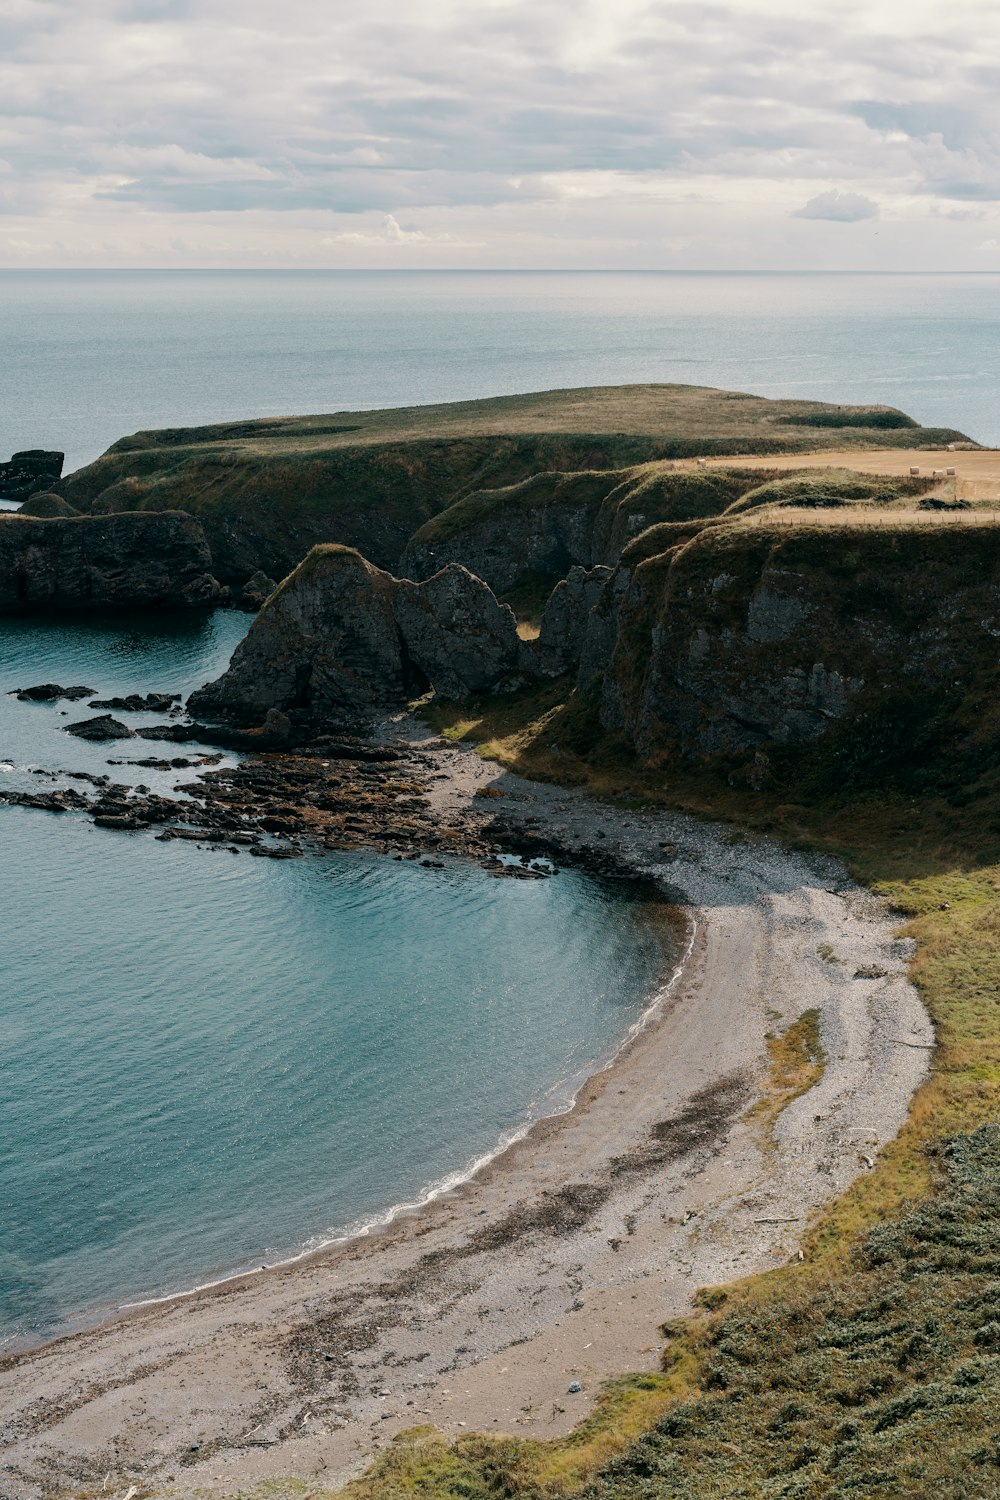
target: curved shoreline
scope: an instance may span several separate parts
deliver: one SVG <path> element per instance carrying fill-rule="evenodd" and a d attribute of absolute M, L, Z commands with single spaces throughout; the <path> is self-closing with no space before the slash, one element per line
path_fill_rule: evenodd
<path fill-rule="evenodd" d="M 265 1265 L 233 1271 L 183 1290 L 121 1303 L 95 1321 L 23 1348 L 11 1350 L 11 1357 L 30 1354 L 95 1327 L 104 1327 L 131 1313 L 176 1302 L 275 1271 L 283 1270 L 378 1235 L 403 1217 L 419 1213 L 433 1203 L 475 1182 L 483 1172 L 502 1164 L 510 1151 L 523 1142 L 530 1142 L 533 1132 L 572 1114 L 582 1093 L 604 1074 L 613 1071 L 626 1051 L 659 1019 L 690 958 L 697 933 L 697 920 L 685 911 L 687 939 L 668 979 L 659 983 L 649 1003 L 605 1062 L 594 1061 L 591 1071 L 580 1077 L 568 1099 L 560 1106 L 531 1117 L 513 1131 L 502 1135 L 494 1148 L 471 1160 L 465 1167 L 431 1183 L 418 1198 L 397 1203 L 375 1217 Z M 558 1082 L 545 1094 L 546 1099 L 563 1085 Z M 0 1355 L 0 1370 L 6 1356 Z"/>
<path fill-rule="evenodd" d="M 905 975 L 906 955 L 885 905 L 847 881 L 834 860 L 807 858 L 677 815 L 613 810 L 573 791 L 523 782 L 465 752 L 441 745 L 431 752 L 444 776 L 432 793 L 438 816 L 487 812 L 471 798 L 488 783 L 504 794 L 504 814 L 583 852 L 597 840 L 634 874 L 682 892 L 696 914 L 688 962 L 646 1026 L 582 1084 L 569 1111 L 539 1119 L 471 1178 L 359 1238 L 308 1251 L 292 1262 L 128 1311 L 98 1327 L 11 1357 L 0 1366 L 0 1403 L 8 1415 L 10 1500 L 115 1477 L 155 1483 L 168 1494 L 232 1493 L 276 1474 L 335 1482 L 395 1431 L 424 1419 L 450 1431 L 478 1426 L 542 1437 L 566 1430 L 585 1414 L 605 1376 L 658 1364 L 660 1322 L 686 1310 L 695 1287 L 775 1265 L 793 1253 L 801 1227 L 896 1133 L 927 1064 L 926 1051 L 891 1045 L 894 1036 L 929 1042 L 930 1025 Z M 784 1110 L 767 1154 L 745 1116 L 766 1060 L 765 1032 L 787 1026 L 812 1005 L 819 1009 L 829 1065 L 819 1085 Z M 820 957 L 827 939 L 837 946 L 838 966 Z M 867 965 L 882 971 L 875 981 L 851 973 Z M 564 1398 L 571 1379 L 584 1385 L 579 1397 Z"/>

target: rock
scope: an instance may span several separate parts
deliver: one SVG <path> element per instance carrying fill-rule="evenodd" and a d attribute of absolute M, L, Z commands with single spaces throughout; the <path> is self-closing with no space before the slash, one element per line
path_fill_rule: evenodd
<path fill-rule="evenodd" d="M 24 688 L 15 691 L 15 696 L 22 701 L 49 702 L 63 699 L 77 701 L 91 696 L 96 690 L 85 686 L 64 687 L 49 683 Z"/>
<path fill-rule="evenodd" d="M 78 516 L 80 512 L 62 497 L 55 493 L 43 491 L 32 495 L 22 504 L 18 513 L 21 517 L 53 518 Z"/>
<path fill-rule="evenodd" d="M 566 578 L 556 585 L 546 604 L 537 641 L 526 643 L 528 656 L 537 671 L 555 677 L 579 665 L 587 636 L 588 616 L 599 603 L 615 571 L 608 566 L 598 566 L 588 571 L 580 566 L 572 568 Z"/>
<path fill-rule="evenodd" d="M 232 597 L 234 605 L 238 608 L 258 612 L 279 585 L 258 568 L 239 590 L 234 590 Z"/>
<path fill-rule="evenodd" d="M 0 499 L 11 501 L 26 499 L 35 492 L 47 490 L 61 477 L 64 458 L 64 453 L 37 449 L 15 452 L 9 462 L 0 464 Z"/>
<path fill-rule="evenodd" d="M 127 725 L 106 714 L 66 726 L 66 732 L 84 740 L 99 742 L 135 737 L 134 732 Z"/>
<path fill-rule="evenodd" d="M 191 695 L 188 705 L 192 712 L 234 717 L 243 723 L 259 723 L 270 708 L 307 710 L 316 721 L 362 722 L 422 691 L 423 683 L 405 656 L 392 610 L 396 579 L 370 564 L 354 549 L 330 545 L 314 548 L 269 600 L 236 650 L 225 675 Z"/>
<path fill-rule="evenodd" d="M 65 609 L 210 606 L 218 600 L 221 588 L 211 573 L 211 556 L 200 525 L 181 512 L 139 513 L 48 519 L 29 518 L 17 513 L 0 516 L 0 612 L 17 613 L 38 608 Z"/>
<path fill-rule="evenodd" d="M 134 712 L 164 712 L 170 709 L 172 705 L 180 700 L 181 694 L 165 694 L 149 693 L 143 696 L 136 694 L 102 700 L 94 700 L 88 705 L 92 708 Z"/>
<path fill-rule="evenodd" d="M 489 586 L 460 565 L 451 565 L 421 584 L 399 581 L 394 591 L 393 614 L 408 655 L 426 677 L 430 686 L 443 698 L 459 698 L 475 693 L 491 691 L 517 670 L 521 653 L 516 620 L 510 607 L 499 603 Z"/>

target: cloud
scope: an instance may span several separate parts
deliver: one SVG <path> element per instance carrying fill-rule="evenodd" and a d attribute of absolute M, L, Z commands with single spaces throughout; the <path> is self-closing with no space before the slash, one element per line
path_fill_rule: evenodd
<path fill-rule="evenodd" d="M 818 1 L 806 15 L 793 0 L 431 0 L 401 10 L 397 0 L 367 0 L 364 8 L 289 0 L 149 0 L 7 0 L 0 22 L 0 153 L 13 167 L 18 192 L 5 205 L 23 214 L 23 240 L 197 246 L 203 231 L 245 256 L 251 219 L 260 254 L 315 254 L 315 247 L 404 256 L 424 249 L 492 251 L 499 223 L 524 260 L 578 245 L 575 214 L 592 214 L 584 237 L 598 258 L 628 251 L 657 264 L 664 245 L 692 241 L 679 204 L 698 202 L 705 235 L 717 234 L 720 256 L 737 242 L 747 264 L 775 252 L 769 224 L 796 219 L 854 223 L 884 213 L 886 222 L 929 222 L 962 253 L 973 254 L 975 231 L 941 205 L 1000 203 L 1000 131 L 995 123 L 1000 19 L 982 0 L 954 0 L 945 14 L 929 0 Z M 808 254 L 786 235 L 782 254 Z"/>
<path fill-rule="evenodd" d="M 323 238 L 323 243 L 331 245 L 338 244 L 371 247 L 391 247 L 404 246 L 422 248 L 444 246 L 451 248 L 478 248 L 484 245 L 484 241 L 461 240 L 448 233 L 429 234 L 419 229 L 404 229 L 394 215 L 385 215 L 380 226 L 370 230 L 341 231 Z"/>
<path fill-rule="evenodd" d="M 861 194 L 834 189 L 816 195 L 795 211 L 793 216 L 798 218 L 847 223 L 853 223 L 878 217 L 880 207 L 873 200 Z"/>

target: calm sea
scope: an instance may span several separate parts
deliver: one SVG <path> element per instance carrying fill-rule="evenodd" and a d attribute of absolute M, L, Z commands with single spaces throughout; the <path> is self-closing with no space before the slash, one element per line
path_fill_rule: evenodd
<path fill-rule="evenodd" d="M 83 1314 L 272 1260 L 374 1219 L 467 1168 L 532 1118 L 563 1106 L 596 1062 L 612 1054 L 650 1001 L 666 962 L 662 926 L 620 889 L 566 870 L 542 882 L 497 881 L 472 864 L 437 870 L 356 853 L 277 862 L 99 830 L 83 819 L 0 807 L 4 884 L 0 1022 L 0 1349 L 57 1332 Z M 0 782 L 34 789 L 58 784 L 32 774 L 39 767 L 86 771 L 165 790 L 195 774 L 108 764 L 151 749 L 146 741 L 91 746 L 63 732 L 87 705 L 18 703 L 8 691 L 41 680 L 86 684 L 110 695 L 145 688 L 186 692 L 222 668 L 248 617 L 222 612 L 203 620 L 4 621 L 0 627 Z"/>
<path fill-rule="evenodd" d="M 956 427 L 984 443 L 1000 444 L 1000 276 L 621 273 L 1 272 L 0 277 L 0 456 L 20 447 L 62 448 L 70 469 L 90 461 L 121 435 L 143 428 L 483 397 L 548 388 L 622 382 L 675 381 L 747 390 L 765 395 L 898 405 L 926 424 Z"/>

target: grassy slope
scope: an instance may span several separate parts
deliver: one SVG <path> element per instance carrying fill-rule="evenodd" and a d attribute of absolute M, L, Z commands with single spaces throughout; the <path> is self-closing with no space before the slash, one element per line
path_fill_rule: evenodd
<path fill-rule="evenodd" d="M 833 432 L 840 447 L 930 446 L 962 437 L 956 433 L 921 428 L 888 409 L 841 408 L 806 402 L 785 402 L 686 386 L 628 386 L 574 390 L 378 412 L 346 413 L 139 433 L 120 441 L 94 463 L 61 481 L 59 491 L 80 510 L 184 508 L 202 519 L 224 574 L 241 577 L 259 564 L 281 576 L 317 541 L 339 541 L 361 547 L 378 565 L 395 567 L 407 537 L 450 504 L 477 490 L 515 484 L 540 471 L 624 468 L 654 459 L 704 453 L 794 452 L 829 445 Z"/>

